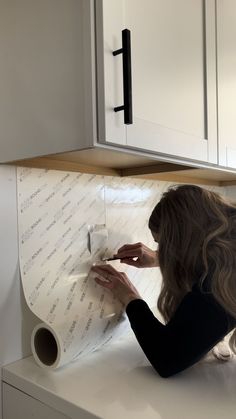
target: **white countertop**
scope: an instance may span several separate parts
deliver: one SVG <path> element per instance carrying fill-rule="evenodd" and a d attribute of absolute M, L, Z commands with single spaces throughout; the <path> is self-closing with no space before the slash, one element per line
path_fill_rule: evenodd
<path fill-rule="evenodd" d="M 236 419 L 236 359 L 225 364 L 217 361 L 202 361 L 193 367 L 173 377 L 166 379 L 161 378 L 152 368 L 141 351 L 133 334 L 130 334 L 96 352 L 57 371 L 49 371 L 42 369 L 36 365 L 32 357 L 27 358 L 8 365 L 3 370 L 3 381 L 15 387 L 57 410 L 74 419 L 80 417 L 85 418 L 124 419 L 201 419 Z"/>

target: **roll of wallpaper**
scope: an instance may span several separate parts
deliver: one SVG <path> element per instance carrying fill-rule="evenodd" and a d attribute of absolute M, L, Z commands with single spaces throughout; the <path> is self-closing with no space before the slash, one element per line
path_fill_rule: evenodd
<path fill-rule="evenodd" d="M 100 347 L 130 328 L 121 303 L 113 297 L 112 293 L 95 282 L 90 270 L 92 265 L 100 261 L 103 256 L 111 257 L 121 245 L 133 240 L 132 236 L 139 228 L 143 229 L 144 220 L 134 216 L 130 223 L 130 208 L 135 209 L 135 196 L 137 195 L 138 212 L 146 201 L 135 189 L 125 189 L 117 202 L 118 210 L 115 224 L 110 220 L 107 228 L 107 213 L 105 205 L 114 202 L 114 189 L 107 187 L 105 196 L 105 182 L 102 176 L 35 169 L 17 168 L 18 199 L 19 248 L 22 283 L 26 301 L 30 309 L 39 319 L 39 323 L 33 330 L 31 342 L 33 355 L 39 366 L 46 368 L 55 368 L 60 367 Z M 145 294 L 152 293 L 156 285 L 149 279 L 145 286 Z M 128 202 L 129 216 L 124 216 L 127 212 L 127 205 L 123 203 L 124 199 Z M 138 272 L 132 272 L 138 286 Z"/>

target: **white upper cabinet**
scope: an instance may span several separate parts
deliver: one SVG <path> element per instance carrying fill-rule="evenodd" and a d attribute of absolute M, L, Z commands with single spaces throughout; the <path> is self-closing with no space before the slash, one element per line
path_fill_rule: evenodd
<path fill-rule="evenodd" d="M 0 9 L 0 163 L 14 160 L 89 148 L 99 144 L 145 151 L 168 159 L 169 155 L 177 160 L 217 163 L 216 75 L 215 30 L 215 0 L 19 0 L 1 0 Z M 127 97 L 132 100 L 132 124 L 124 124 L 124 111 L 115 112 L 113 108 L 123 106 L 123 54 L 112 55 L 114 51 L 122 49 L 122 32 L 126 28 L 131 34 L 131 58 L 130 86 L 126 86 L 129 77 L 125 79 Z M 228 2 L 221 0 L 223 5 Z"/>
<path fill-rule="evenodd" d="M 236 107 L 236 4 L 235 0 L 217 0 L 217 20 L 218 70 L 218 107 L 219 141 L 219 164 L 227 167 L 236 168 L 236 115 L 235 111 Z"/>
<path fill-rule="evenodd" d="M 87 140 L 86 135 L 87 113 L 89 109 L 88 99 L 89 93 L 86 89 L 86 79 L 91 71 L 91 67 L 87 57 L 88 51 L 86 43 L 90 45 L 89 32 L 89 18 L 85 15 L 84 0 L 0 0 L 0 162 L 23 158 L 43 155 L 77 149 L 84 146 Z"/>
<path fill-rule="evenodd" d="M 100 130 L 100 140 L 107 142 L 170 155 L 207 162 L 217 163 L 217 138 L 215 74 L 215 48 L 214 1 L 190 0 L 97 0 L 97 24 L 98 40 L 103 36 L 104 50 L 98 47 L 98 72 L 100 77 L 104 71 L 104 85 L 99 86 L 98 103 L 102 106 L 97 110 L 101 114 L 105 103 L 106 114 L 105 123 Z M 131 43 L 133 124 L 124 124 L 124 111 L 114 112 L 114 107 L 123 106 L 123 81 L 122 54 L 113 56 L 112 51 L 122 48 L 122 31 L 125 27 L 131 32 Z M 103 52 L 105 61 L 100 58 Z M 101 36 L 101 26 L 103 31 Z"/>

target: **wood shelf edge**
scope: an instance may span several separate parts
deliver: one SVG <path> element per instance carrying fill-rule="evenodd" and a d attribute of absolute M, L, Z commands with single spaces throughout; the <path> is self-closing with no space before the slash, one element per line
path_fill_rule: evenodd
<path fill-rule="evenodd" d="M 119 169 L 115 169 L 103 167 L 92 165 L 87 165 L 75 162 L 60 160 L 55 160 L 51 158 L 47 157 L 39 157 L 41 158 L 36 158 L 24 160 L 19 160 L 9 164 L 15 164 L 13 165 L 24 167 L 41 168 L 51 170 L 71 171 L 76 172 L 87 173 L 92 174 L 112 176 L 121 176 L 121 172 Z"/>
<path fill-rule="evenodd" d="M 230 180 L 220 181 L 220 186 L 224 187 L 225 186 L 232 186 L 236 185 L 236 179 L 234 180 Z"/>
<path fill-rule="evenodd" d="M 69 171 L 117 177 L 133 177 L 179 183 L 188 183 L 204 185 L 223 186 L 231 186 L 236 185 L 236 179 L 220 179 L 219 174 L 214 176 L 214 172 L 209 170 L 207 174 L 203 173 L 201 174 L 202 169 L 192 168 L 192 167 L 169 163 L 154 164 L 147 166 L 124 168 L 110 168 L 94 164 L 94 161 L 91 165 L 88 158 L 88 164 L 84 164 L 84 162 L 65 160 L 57 160 L 49 156 L 41 157 L 16 161 L 8 163 L 9 164 L 17 166 L 37 168 L 51 170 Z"/>
<path fill-rule="evenodd" d="M 169 173 L 179 171 L 186 171 L 194 168 L 192 168 L 192 167 L 169 163 L 160 163 L 162 164 L 151 165 L 139 167 L 134 167 L 123 169 L 121 171 L 121 175 L 124 176 L 129 176 L 146 175 L 160 173 Z"/>
<path fill-rule="evenodd" d="M 208 185 L 217 186 L 221 186 L 221 182 L 217 180 L 209 179 L 198 177 L 184 175 L 184 176 L 180 174 L 164 173 L 152 173 L 154 174 L 145 175 L 141 175 L 131 176 L 133 177 L 143 179 L 147 179 L 161 181 L 171 182 L 176 183 L 189 184 Z"/>

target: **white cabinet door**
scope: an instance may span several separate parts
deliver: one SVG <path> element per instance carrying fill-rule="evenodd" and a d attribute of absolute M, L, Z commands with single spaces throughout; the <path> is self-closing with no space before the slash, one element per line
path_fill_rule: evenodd
<path fill-rule="evenodd" d="M 227 167 L 236 168 L 236 4 L 235 0 L 217 0 L 217 20 L 218 70 L 218 106 L 219 140 L 219 164 Z"/>
<path fill-rule="evenodd" d="M 55 410 L 35 399 L 13 387 L 5 383 L 2 383 L 3 389 L 3 419 L 66 419 L 70 419 L 69 417 Z"/>
<path fill-rule="evenodd" d="M 100 56 L 101 50 L 98 51 L 98 72 L 104 67 L 104 100 L 106 112 L 105 128 L 100 133 L 105 142 L 120 144 L 154 152 L 207 162 L 217 163 L 215 64 L 215 24 L 214 15 L 215 11 L 214 0 L 152 0 L 98 0 L 97 5 L 97 19 L 103 19 L 104 63 Z M 122 47 L 121 31 L 126 28 L 131 31 L 132 85 L 133 109 L 133 124 L 125 125 L 123 111 L 115 113 L 113 108 L 123 104 L 122 55 L 113 56 L 112 52 Z"/>
<path fill-rule="evenodd" d="M 85 59 L 89 54 L 90 40 L 86 34 L 90 21 L 86 14 L 90 1 L 84 0 L 0 0 L 0 162 L 78 149 L 86 142 L 86 134 L 87 102 L 89 95 L 85 81 L 91 71 Z"/>

